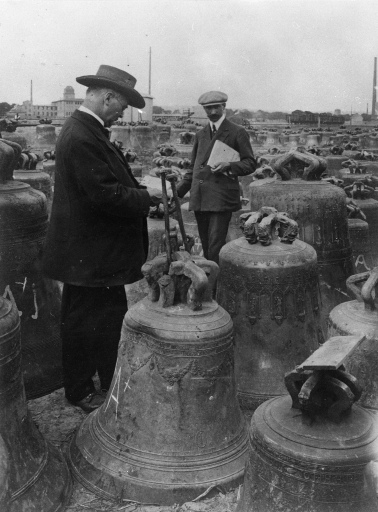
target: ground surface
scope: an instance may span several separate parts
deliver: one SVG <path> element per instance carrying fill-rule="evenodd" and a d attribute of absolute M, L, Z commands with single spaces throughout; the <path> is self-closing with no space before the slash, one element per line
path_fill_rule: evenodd
<path fill-rule="evenodd" d="M 204 497 L 180 506 L 165 507 L 161 506 L 146 506 L 132 502 L 125 502 L 118 504 L 104 499 L 98 498 L 81 486 L 78 482 L 74 481 L 72 497 L 66 510 L 68 512 L 114 512 L 118 511 L 137 512 L 234 512 L 236 508 L 238 495 L 240 495 L 240 488 L 226 494 L 214 489 L 209 492 L 210 497 Z M 72 406 L 65 400 L 62 388 L 48 395 L 28 402 L 29 409 L 41 433 L 54 445 L 59 447 L 64 451 L 76 429 L 87 415 L 80 409 Z"/>

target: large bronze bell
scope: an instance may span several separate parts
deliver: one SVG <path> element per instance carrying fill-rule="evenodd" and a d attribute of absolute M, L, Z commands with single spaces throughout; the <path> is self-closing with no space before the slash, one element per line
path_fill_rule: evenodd
<path fill-rule="evenodd" d="M 57 512 L 63 510 L 71 495 L 71 481 L 67 465 L 62 455 L 58 449 L 47 443 L 33 422 L 26 403 L 21 366 L 20 316 L 17 307 L 10 301 L 0 297 L 0 435 L 3 439 L 9 457 L 8 494 L 3 499 L 7 505 L 1 511 L 12 512 L 24 512 L 28 511 L 49 512 Z"/>
<path fill-rule="evenodd" d="M 345 283 L 347 277 L 354 272 L 351 248 L 348 233 L 346 194 L 342 189 L 319 179 L 326 170 L 326 163 L 324 159 L 306 152 L 293 150 L 279 156 L 269 163 L 282 179 L 260 186 L 256 186 L 252 182 L 250 190 L 251 209 L 256 210 L 265 205 L 270 205 L 280 211 L 287 212 L 289 216 L 297 222 L 299 227 L 299 238 L 313 246 L 317 253 L 322 304 L 321 311 L 321 322 L 324 335 L 326 334 L 328 314 L 334 306 L 349 299 Z"/>
<path fill-rule="evenodd" d="M 13 171 L 21 153 L 21 148 L 16 144 L 0 139 L 0 226 L 1 234 L 0 253 L 1 261 L 0 284 L 0 294 L 15 301 L 17 305 L 21 319 L 22 347 L 22 365 L 27 399 L 36 398 L 61 387 L 63 381 L 61 359 L 61 347 L 59 321 L 60 315 L 61 294 L 58 283 L 42 276 L 41 267 L 41 252 L 47 229 L 48 220 L 45 194 L 34 189 L 28 184 L 13 180 Z"/>
<path fill-rule="evenodd" d="M 264 403 L 256 410 L 252 418 L 249 433 L 250 447 L 243 489 L 237 512 L 377 512 L 377 503 L 371 470 L 372 461 L 378 458 L 378 434 L 377 423 L 373 413 L 353 404 L 359 397 L 361 389 L 354 377 L 345 371 L 342 362 L 364 336 L 333 337 L 295 370 L 286 375 L 285 380 L 290 396 L 275 398 Z"/>
<path fill-rule="evenodd" d="M 347 185 L 344 189 L 348 196 L 352 198 L 364 214 L 369 227 L 370 240 L 373 264 L 374 266 L 378 265 L 378 201 L 374 198 L 375 192 L 374 188 L 363 181 L 364 180 L 359 180 L 350 185 Z"/>
<path fill-rule="evenodd" d="M 230 313 L 233 320 L 235 333 L 235 370 L 238 398 L 243 409 L 254 409 L 263 402 L 275 396 L 287 393 L 283 381 L 284 375 L 295 363 L 299 364 L 324 341 L 320 325 L 320 299 L 316 252 L 310 245 L 295 239 L 298 231 L 298 225 L 286 216 L 273 208 L 263 207 L 257 212 L 243 214 L 242 219 L 244 226 L 244 236 L 225 245 L 220 252 L 220 274 L 217 289 L 217 302 Z"/>
<path fill-rule="evenodd" d="M 174 252 L 174 261 L 168 266 L 167 255 L 162 255 L 147 263 L 142 268 L 150 287 L 150 295 L 132 307 L 126 314 L 122 329 L 117 364 L 106 402 L 83 422 L 70 446 L 69 459 L 74 475 L 84 486 L 99 496 L 117 500 L 135 500 L 139 502 L 169 505 L 193 499 L 212 485 L 221 485 L 226 489 L 236 486 L 243 474 L 247 446 L 245 424 L 237 401 L 233 369 L 233 337 L 232 322 L 229 314 L 212 299 L 218 265 L 199 257 L 190 257 L 186 251 Z"/>
<path fill-rule="evenodd" d="M 347 369 L 357 377 L 363 386 L 363 392 L 359 403 L 365 407 L 378 409 L 378 318 L 377 303 L 375 299 L 375 293 L 378 280 L 378 266 L 370 271 L 350 276 L 347 281 L 347 287 L 356 299 L 336 306 L 330 313 L 329 317 L 328 330 L 329 335 L 351 335 L 364 334 L 367 338 L 348 360 Z"/>
<path fill-rule="evenodd" d="M 356 272 L 359 273 L 373 268 L 373 264 L 369 230 L 369 226 L 366 221 L 358 218 L 348 218 L 348 226 L 353 260 Z"/>

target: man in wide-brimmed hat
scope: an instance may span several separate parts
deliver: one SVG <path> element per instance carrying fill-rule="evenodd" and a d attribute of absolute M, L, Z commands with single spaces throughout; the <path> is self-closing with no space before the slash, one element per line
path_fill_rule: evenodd
<path fill-rule="evenodd" d="M 125 71 L 106 65 L 101 65 L 96 75 L 78 77 L 77 82 L 88 87 L 83 105 L 73 113 L 63 126 L 56 145 L 56 169 L 53 205 L 44 254 L 44 268 L 46 275 L 64 283 L 62 299 L 61 326 L 65 396 L 71 402 L 89 413 L 103 403 L 113 376 L 122 321 L 127 310 L 127 302 L 124 285 L 142 279 L 141 268 L 146 259 L 148 250 L 147 217 L 150 205 L 155 205 L 159 200 L 138 184 L 122 152 L 109 141 L 109 132 L 106 128 L 119 118 L 128 106 L 143 108 L 145 104 L 144 99 L 135 89 L 136 79 Z M 92 378 L 97 371 L 102 391 L 96 390 Z"/>
<path fill-rule="evenodd" d="M 209 91 L 200 96 L 198 102 L 204 109 L 209 120 L 208 124 L 196 134 L 192 154 L 190 168 L 181 181 L 177 186 L 178 195 L 182 197 L 190 190 L 189 208 L 194 211 L 205 258 L 219 263 L 219 251 L 225 243 L 229 224 L 233 212 L 241 208 L 240 192 L 238 176 L 248 175 L 254 171 L 257 165 L 253 153 L 248 133 L 244 128 L 228 120 L 225 115 L 226 103 L 229 97 L 221 91 Z M 212 163 L 211 167 L 208 162 Z"/>

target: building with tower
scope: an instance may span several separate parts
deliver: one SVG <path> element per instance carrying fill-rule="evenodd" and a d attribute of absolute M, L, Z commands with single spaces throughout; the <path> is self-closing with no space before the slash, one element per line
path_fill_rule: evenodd
<path fill-rule="evenodd" d="M 56 117 L 59 119 L 64 119 L 70 117 L 75 110 L 84 102 L 84 99 L 75 98 L 75 92 L 73 86 L 66 86 L 63 95 L 63 99 L 58 100 L 52 102 L 52 106 L 56 107 L 56 113 L 57 113 Z"/>
<path fill-rule="evenodd" d="M 54 101 L 49 105 L 37 105 L 33 104 L 32 93 L 31 94 L 31 99 L 23 102 L 22 105 L 15 105 L 7 114 L 7 118 L 17 118 L 21 120 L 36 120 L 40 119 L 53 120 L 63 120 L 71 116 L 72 113 L 83 103 L 84 99 L 75 98 L 75 92 L 73 86 L 68 86 L 64 90 L 62 99 Z"/>

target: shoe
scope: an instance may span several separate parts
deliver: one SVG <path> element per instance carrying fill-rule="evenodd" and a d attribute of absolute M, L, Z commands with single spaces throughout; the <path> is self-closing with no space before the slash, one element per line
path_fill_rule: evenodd
<path fill-rule="evenodd" d="M 106 394 L 96 391 L 91 393 L 81 400 L 77 401 L 73 401 L 67 400 L 73 405 L 81 408 L 84 412 L 89 413 L 100 407 L 104 402 L 106 398 Z"/>

